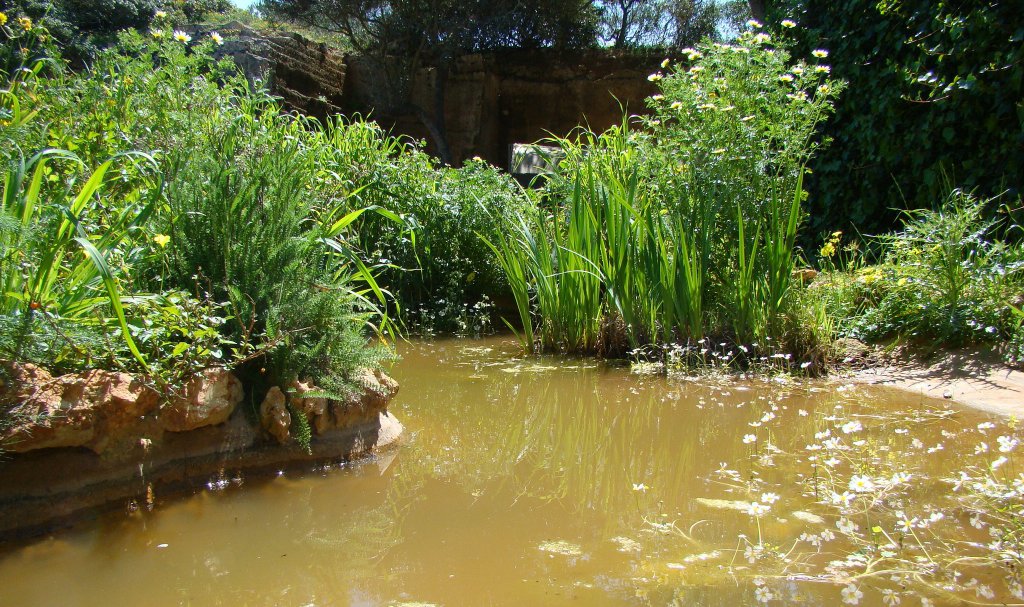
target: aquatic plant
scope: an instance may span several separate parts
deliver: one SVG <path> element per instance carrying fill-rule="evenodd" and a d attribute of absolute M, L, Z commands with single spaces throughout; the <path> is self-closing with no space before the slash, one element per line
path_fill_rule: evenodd
<path fill-rule="evenodd" d="M 816 126 L 827 116 L 841 85 L 806 63 L 791 65 L 784 44 L 773 44 L 767 34 L 748 30 L 733 45 L 707 44 L 686 51 L 689 62 L 651 76 L 663 91 L 648 101 L 654 116 L 640 120 L 627 118 L 601 135 L 582 130 L 568 137 L 551 140 L 565 155 L 545 185 L 546 201 L 536 217 L 523 217 L 510 223 L 510 236 L 487 240 L 498 254 L 516 299 L 520 321 L 537 339 L 525 339 L 527 349 L 620 353 L 654 343 L 691 343 L 709 334 L 739 343 L 799 338 L 799 328 L 787 321 L 792 297 L 791 277 L 796 257 L 796 236 L 803 219 L 803 166 L 821 143 L 815 137 Z"/>

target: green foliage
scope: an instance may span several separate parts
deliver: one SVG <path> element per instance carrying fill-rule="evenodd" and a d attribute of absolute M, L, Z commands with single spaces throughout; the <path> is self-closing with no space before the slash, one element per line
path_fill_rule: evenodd
<path fill-rule="evenodd" d="M 653 116 L 644 120 L 645 130 L 632 130 L 628 121 L 600 135 L 585 132 L 572 139 L 557 140 L 566 156 L 547 185 L 551 208 L 513 223 L 509 234 L 489 239 L 512 285 L 527 347 L 549 349 L 615 353 L 653 343 L 696 342 L 711 334 L 747 343 L 788 337 L 796 234 L 802 219 L 802 167 L 818 147 L 814 127 L 827 116 L 840 84 L 827 78 L 827 71 L 803 62 L 791 64 L 785 48 L 771 45 L 768 35 L 751 31 L 741 35 L 736 45 L 708 44 L 687 51 L 691 65 L 676 65 L 667 73 L 652 74 L 663 92 L 650 100 Z M 532 319 L 528 301 L 532 293 L 537 320 Z"/>
<path fill-rule="evenodd" d="M 370 263 L 379 267 L 380 279 L 396 297 L 404 321 L 416 329 L 464 331 L 487 320 L 481 309 L 505 292 L 506 284 L 501 269 L 476 232 L 493 239 L 516 213 L 523 212 L 533 204 L 527 194 L 509 176 L 479 160 L 470 161 L 462 169 L 438 168 L 432 159 L 410 143 L 386 136 L 376 124 L 356 119 L 325 131 L 331 153 L 320 160 L 325 175 L 343 175 L 347 177 L 336 196 L 349 197 L 356 206 L 370 206 L 390 212 L 391 216 L 375 214 L 364 217 L 357 238 Z"/>
<path fill-rule="evenodd" d="M 878 233 L 893 228 L 901 209 L 928 208 L 948 192 L 947 182 L 988 199 L 1009 189 L 1012 197 L 1019 195 L 1024 177 L 1020 154 L 1024 146 L 1024 71 L 1019 69 L 1024 57 L 1024 33 L 1017 4 L 1010 2 L 957 2 L 925 0 L 789 0 L 776 3 L 773 23 L 784 18 L 796 20 L 797 53 L 808 58 L 813 48 L 829 48 L 833 73 L 850 84 L 826 130 L 836 143 L 815 160 L 808 188 L 817 193 L 810 206 L 812 228 L 817 232 L 856 225 L 861 231 Z"/>
<path fill-rule="evenodd" d="M 283 114 L 270 98 L 250 90 L 245 80 L 208 57 L 213 40 L 187 44 L 161 28 L 150 34 L 123 33 L 116 48 L 100 53 L 90 69 L 78 75 L 16 71 L 1 95 L 7 123 L 0 136 L 5 141 L 0 220 L 0 268 L 3 351 L 53 367 L 74 367 L 73 358 L 97 366 L 144 370 L 160 389 L 172 389 L 206 366 L 247 364 L 252 373 L 283 384 L 301 374 L 339 390 L 355 367 L 378 364 L 384 354 L 366 346 L 366 326 L 386 333 L 392 327 L 382 311 L 387 298 L 349 238 L 364 211 L 346 193 L 350 181 L 335 162 L 334 135 L 348 126 L 319 124 Z M 163 151 L 143 155 L 138 149 Z"/>
<path fill-rule="evenodd" d="M 213 14 L 226 12 L 230 7 L 229 0 L 173 0 L 169 2 L 158 0 L 0 0 L 0 10 L 8 14 L 10 18 L 25 16 L 37 23 L 44 24 L 50 35 L 63 46 L 65 56 L 76 61 L 88 61 L 95 57 L 100 50 L 115 40 L 117 32 L 128 29 L 144 30 L 154 23 L 154 18 L 159 11 L 166 14 L 163 24 L 158 19 L 156 25 L 170 24 L 177 26 L 197 22 Z"/>
<path fill-rule="evenodd" d="M 1024 249 L 1019 242 L 1008 240 L 1005 222 L 987 219 L 989 202 L 955 189 L 937 211 L 908 211 L 902 231 L 875 239 L 882 250 L 880 264 L 833 272 L 818 288 L 839 323 L 840 332 L 867 341 L 900 338 L 937 345 L 955 345 L 1016 339 L 1020 324 L 1012 305 L 1024 288 Z"/>
<path fill-rule="evenodd" d="M 596 16 L 589 0 L 569 0 L 555 3 L 538 0 L 523 0 L 519 2 L 448 0 L 442 1 L 408 0 L 400 2 L 381 0 L 318 0 L 314 2 L 289 0 L 263 0 L 258 7 L 261 13 L 304 23 L 343 34 L 358 49 L 402 55 L 423 54 L 431 61 L 441 57 L 453 57 L 463 53 L 500 48 L 583 47 L 592 45 L 595 36 Z"/>

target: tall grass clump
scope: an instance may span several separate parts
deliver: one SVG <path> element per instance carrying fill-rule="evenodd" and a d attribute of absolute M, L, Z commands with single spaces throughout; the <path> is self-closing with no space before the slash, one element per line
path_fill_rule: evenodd
<path fill-rule="evenodd" d="M 818 64 L 792 63 L 784 46 L 763 33 L 748 30 L 733 44 L 705 44 L 685 51 L 687 64 L 663 64 L 664 71 L 650 75 L 662 91 L 648 100 L 652 116 L 629 119 L 599 135 L 585 130 L 555 141 L 566 155 L 546 184 L 546 200 L 537 215 L 514 221 L 509 234 L 488 242 L 495 248 L 513 289 L 527 348 L 614 354 L 655 344 L 696 344 L 710 336 L 745 344 L 775 340 L 779 348 L 796 339 L 790 317 L 794 288 L 791 277 L 797 258 L 796 237 L 803 218 L 803 168 L 821 142 L 815 135 L 817 125 L 829 114 L 841 84 L 830 80 L 823 50 Z"/>

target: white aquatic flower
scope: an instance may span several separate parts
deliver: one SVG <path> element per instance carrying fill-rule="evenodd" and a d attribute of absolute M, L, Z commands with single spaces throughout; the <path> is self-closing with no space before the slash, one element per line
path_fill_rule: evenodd
<path fill-rule="evenodd" d="M 1008 436 L 999 436 L 997 439 L 997 443 L 999 443 L 999 451 L 1003 453 L 1009 453 L 1013 451 L 1019 443 L 1018 439 Z"/>
<path fill-rule="evenodd" d="M 995 460 L 991 462 L 991 469 L 995 470 L 1007 462 L 1008 458 L 1005 456 L 1001 456 Z"/>
<path fill-rule="evenodd" d="M 834 457 L 831 457 L 823 461 L 824 464 L 829 467 L 833 467 L 838 466 L 842 461 Z"/>
<path fill-rule="evenodd" d="M 863 593 L 856 585 L 851 583 L 842 589 L 841 596 L 844 604 L 853 605 L 857 605 L 863 597 Z"/>
<path fill-rule="evenodd" d="M 848 491 L 845 491 L 841 494 L 831 491 L 830 498 L 831 504 L 840 505 L 843 507 L 849 507 L 854 497 L 854 495 Z"/>
<path fill-rule="evenodd" d="M 758 602 L 767 603 L 772 600 L 774 596 L 770 590 L 770 589 L 764 586 L 760 586 L 755 591 L 755 597 Z"/>
<path fill-rule="evenodd" d="M 868 493 L 875 490 L 875 485 L 872 479 L 865 475 L 854 475 L 849 482 L 849 490 L 859 493 Z"/>
<path fill-rule="evenodd" d="M 803 409 L 799 409 L 798 411 L 798 415 L 802 417 L 805 417 L 809 415 L 808 411 L 807 411 Z"/>
<path fill-rule="evenodd" d="M 854 420 L 846 423 L 840 428 L 844 434 L 849 434 L 861 431 L 862 429 L 862 425 L 858 420 Z"/>
<path fill-rule="evenodd" d="M 889 481 L 890 485 L 896 485 L 906 483 L 911 479 L 911 475 L 909 473 L 902 471 L 893 474 Z"/>
<path fill-rule="evenodd" d="M 743 443 L 747 444 L 754 443 L 757 439 L 757 438 L 755 434 L 746 434 L 743 438 Z"/>
<path fill-rule="evenodd" d="M 977 425 L 978 431 L 983 433 L 990 429 L 995 428 L 995 424 L 991 422 L 982 422 Z"/>
<path fill-rule="evenodd" d="M 890 589 L 885 589 L 882 591 L 883 597 L 883 603 L 888 607 L 893 607 L 900 604 L 901 598 L 896 590 Z"/>
<path fill-rule="evenodd" d="M 851 521 L 846 517 L 842 517 L 836 522 L 836 526 L 839 531 L 844 534 L 848 535 L 852 534 L 858 530 L 858 525 Z"/>
<path fill-rule="evenodd" d="M 774 503 L 780 499 L 780 496 L 774 493 L 770 492 L 766 492 L 761 494 L 761 501 L 769 505 Z"/>
<path fill-rule="evenodd" d="M 901 511 L 896 513 L 897 519 L 896 526 L 896 530 L 905 533 L 911 533 L 913 529 L 919 525 L 919 520 L 916 516 L 912 518 L 907 516 Z"/>
<path fill-rule="evenodd" d="M 768 513 L 770 509 L 768 505 L 757 502 L 751 502 L 747 509 L 747 513 L 752 516 L 759 517 L 764 515 Z"/>
<path fill-rule="evenodd" d="M 637 492 L 646 493 L 649 487 L 642 483 L 633 483 L 632 486 L 633 491 Z"/>
<path fill-rule="evenodd" d="M 974 451 L 975 455 L 986 453 L 989 451 L 989 447 L 986 442 L 982 441 L 976 446 Z"/>
<path fill-rule="evenodd" d="M 815 439 L 817 440 L 821 440 L 830 436 L 831 436 L 831 431 L 827 429 L 826 430 L 819 432 L 815 433 Z"/>

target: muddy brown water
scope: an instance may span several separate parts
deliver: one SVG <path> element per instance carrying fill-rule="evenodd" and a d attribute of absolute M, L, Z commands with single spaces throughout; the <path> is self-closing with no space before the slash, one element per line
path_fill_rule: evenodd
<path fill-rule="evenodd" d="M 402 444 L 363 461 L 261 480 L 217 482 L 191 497 L 157 500 L 153 511 L 109 513 L 54 535 L 7 548 L 0 554 L 0 606 L 211 605 L 709 605 L 757 604 L 760 583 L 771 589 L 773 604 L 839 605 L 843 585 L 773 577 L 764 583 L 740 552 L 743 536 L 783 545 L 807 531 L 816 532 L 835 522 L 793 513 L 816 512 L 813 497 L 807 494 L 807 463 L 752 469 L 748 464 L 758 444 L 769 441 L 783 452 L 803 449 L 828 416 L 856 413 L 868 424 L 873 412 L 895 407 L 944 409 L 945 403 L 878 388 L 754 381 L 695 382 L 632 374 L 629 368 L 556 357 L 522 359 L 510 338 L 454 339 L 406 344 L 392 372 L 402 388 L 391 409 L 407 428 Z M 756 475 L 781 498 L 759 522 L 733 505 L 757 498 L 717 472 L 734 468 L 741 477 Z M 913 432 L 927 445 L 939 441 L 942 431 L 968 427 L 989 418 L 967 409 L 919 425 Z M 867 588 L 860 604 L 882 605 L 882 595 Z M 942 467 L 943 458 L 922 458 L 924 467 Z M 757 424 L 770 411 L 772 431 Z M 805 561 L 827 562 L 828 552 Z M 755 444 L 741 439 L 749 433 L 758 435 Z"/>

